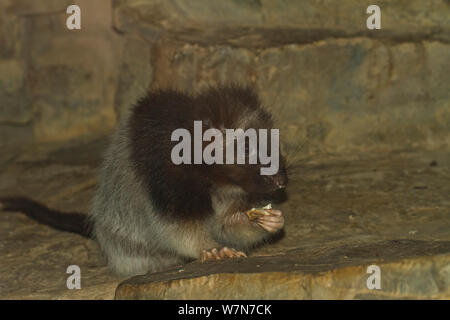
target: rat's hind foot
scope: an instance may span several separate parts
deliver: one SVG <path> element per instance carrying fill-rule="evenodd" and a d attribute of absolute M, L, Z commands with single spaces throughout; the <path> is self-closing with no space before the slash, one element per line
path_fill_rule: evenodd
<path fill-rule="evenodd" d="M 247 257 L 245 253 L 241 251 L 238 251 L 232 248 L 231 248 L 224 247 L 219 250 L 215 248 L 208 250 L 203 250 L 201 253 L 200 259 L 202 263 L 208 261 L 215 261 L 230 258 L 236 258 Z"/>

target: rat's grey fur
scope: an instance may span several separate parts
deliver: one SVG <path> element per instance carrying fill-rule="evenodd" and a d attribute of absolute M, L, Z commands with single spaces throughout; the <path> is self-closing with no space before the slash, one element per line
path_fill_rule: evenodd
<path fill-rule="evenodd" d="M 225 246 L 230 246 L 240 250 L 248 249 L 268 237 L 269 233 L 258 227 L 247 222 L 235 228 L 233 219 L 241 219 L 242 215 L 226 215 L 235 198 L 237 202 L 246 194 L 238 187 L 233 187 L 215 190 L 212 195 L 214 213 L 211 217 L 201 221 L 190 221 L 180 220 L 166 221 L 161 214 L 157 214 L 147 191 L 135 171 L 130 159 L 130 147 L 131 143 L 127 126 L 128 121 L 124 119 L 114 136 L 105 156 L 98 187 L 89 216 L 90 223 L 93 229 L 93 234 L 107 258 L 108 264 L 114 273 L 126 276 L 146 273 L 152 271 L 157 271 L 169 266 L 183 263 L 191 259 L 199 259 L 202 250 Z"/>

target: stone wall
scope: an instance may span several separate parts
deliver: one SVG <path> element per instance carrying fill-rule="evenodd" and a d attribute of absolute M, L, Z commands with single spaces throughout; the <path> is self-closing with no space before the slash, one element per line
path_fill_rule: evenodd
<path fill-rule="evenodd" d="M 99 135 L 111 130 L 124 110 L 149 87 L 172 87 L 193 91 L 213 84 L 231 82 L 249 83 L 259 90 L 264 105 L 274 113 L 284 141 L 291 148 L 305 143 L 302 152 L 306 153 L 423 148 L 433 149 L 450 146 L 450 84 L 448 72 L 450 65 L 450 3 L 444 0 L 376 1 L 382 11 L 382 30 L 367 30 L 366 25 L 366 9 L 373 1 L 285 1 L 261 0 L 257 1 L 153 0 L 75 1 L 82 9 L 82 31 L 68 31 L 65 27 L 65 1 L 3 1 L 0 5 L 0 144 L 12 143 L 19 139 L 36 142 L 54 140 L 64 140 L 85 135 Z"/>
<path fill-rule="evenodd" d="M 114 111 L 114 101 L 118 80 L 117 62 L 120 58 L 121 43 L 111 28 L 111 2 L 105 1 L 28 0 L 1 0 L 0 6 L 0 146 L 19 142 L 39 142 L 70 139 L 91 134 L 100 134 L 111 131 L 116 122 L 116 115 Z M 82 29 L 70 31 L 66 28 L 66 7 L 73 2 L 82 8 Z"/>

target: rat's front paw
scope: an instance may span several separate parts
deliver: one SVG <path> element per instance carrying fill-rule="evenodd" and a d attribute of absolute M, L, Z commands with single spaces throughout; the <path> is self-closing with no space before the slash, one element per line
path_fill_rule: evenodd
<path fill-rule="evenodd" d="M 270 209 L 265 209 L 265 211 L 269 214 L 258 216 L 255 222 L 261 227 L 265 230 L 271 233 L 275 233 L 282 229 L 284 225 L 284 218 L 282 213 L 280 210 Z"/>
<path fill-rule="evenodd" d="M 222 247 L 224 248 L 218 249 L 214 248 L 210 250 L 202 250 L 200 258 L 201 262 L 211 261 L 215 261 L 224 259 L 229 258 L 236 258 L 247 257 L 245 253 L 240 251 L 238 251 L 232 248 Z"/>

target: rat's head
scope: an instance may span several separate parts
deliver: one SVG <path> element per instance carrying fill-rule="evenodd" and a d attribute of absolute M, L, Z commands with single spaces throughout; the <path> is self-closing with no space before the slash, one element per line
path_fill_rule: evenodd
<path fill-rule="evenodd" d="M 280 155 L 278 170 L 272 174 L 266 175 L 261 174 L 261 169 L 268 168 L 268 165 L 254 164 L 241 164 L 225 165 L 223 172 L 225 178 L 227 179 L 228 183 L 241 187 L 246 192 L 250 194 L 269 194 L 286 188 L 288 182 L 288 178 L 284 158 Z"/>
<path fill-rule="evenodd" d="M 253 194 L 260 194 L 271 193 L 286 187 L 288 180 L 285 161 L 279 147 L 279 131 L 273 128 L 273 121 L 271 115 L 261 107 L 258 97 L 252 89 L 233 86 L 208 90 L 199 96 L 197 105 L 199 118 L 203 121 L 203 132 L 209 129 L 214 129 L 222 135 L 223 143 L 222 148 L 223 164 L 213 164 L 208 169 L 208 174 L 214 181 L 238 186 L 248 193 Z M 210 143 L 206 142 L 204 147 Z"/>

